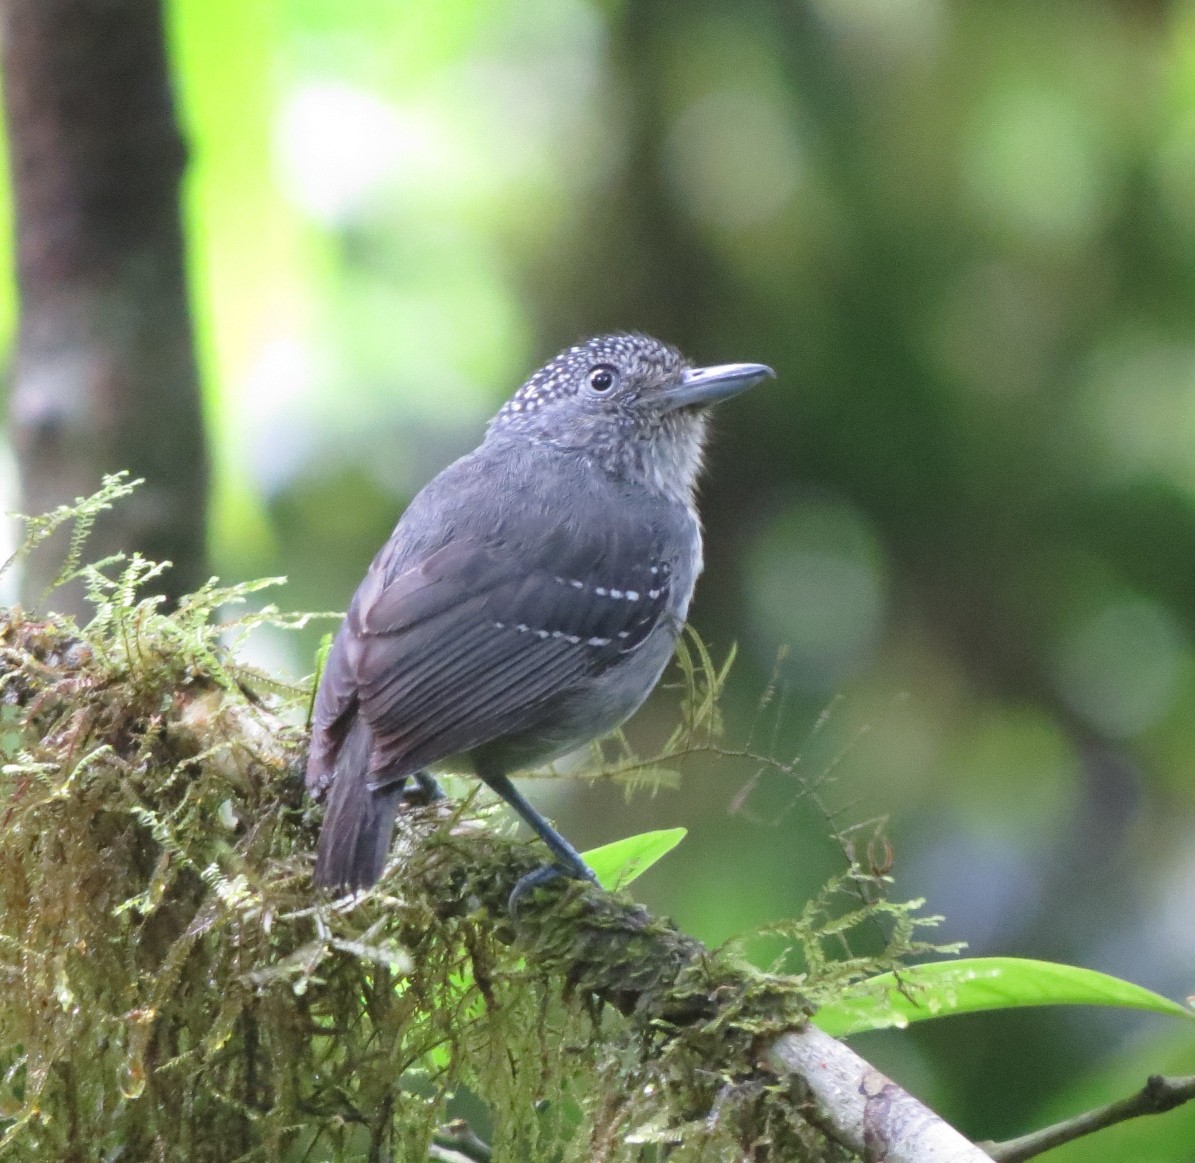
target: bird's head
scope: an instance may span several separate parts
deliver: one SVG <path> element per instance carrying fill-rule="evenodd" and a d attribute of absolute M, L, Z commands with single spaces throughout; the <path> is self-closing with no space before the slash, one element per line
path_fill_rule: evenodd
<path fill-rule="evenodd" d="M 596 337 L 565 350 L 541 368 L 508 400 L 490 424 L 490 436 L 522 438 L 577 452 L 607 472 L 643 483 L 682 500 L 690 497 L 700 469 L 708 408 L 775 374 L 762 364 L 733 364 L 695 369 L 674 347 L 643 334 L 614 334 Z"/>

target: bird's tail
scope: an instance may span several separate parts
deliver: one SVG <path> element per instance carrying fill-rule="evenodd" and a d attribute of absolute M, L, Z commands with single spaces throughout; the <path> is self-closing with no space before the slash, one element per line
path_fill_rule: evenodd
<path fill-rule="evenodd" d="M 372 739 L 368 726 L 358 717 L 351 726 L 337 756 L 318 844 L 313 880 L 317 885 L 346 892 L 370 886 L 380 878 L 390 846 L 394 823 L 406 780 L 400 779 L 377 790 L 370 790 L 367 775 Z"/>

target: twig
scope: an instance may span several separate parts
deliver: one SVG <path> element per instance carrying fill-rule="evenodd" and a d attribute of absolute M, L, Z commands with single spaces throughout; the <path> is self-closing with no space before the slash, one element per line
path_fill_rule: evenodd
<path fill-rule="evenodd" d="M 1195 1076 L 1168 1078 L 1153 1074 L 1136 1094 L 1017 1138 L 998 1143 L 984 1143 L 984 1148 L 997 1163 L 1020 1163 L 1046 1151 L 1121 1122 L 1144 1115 L 1164 1113 L 1195 1098 Z"/>

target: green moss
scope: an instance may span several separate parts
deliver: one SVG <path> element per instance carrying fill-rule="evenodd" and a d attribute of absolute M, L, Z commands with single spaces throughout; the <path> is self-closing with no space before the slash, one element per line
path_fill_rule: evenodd
<path fill-rule="evenodd" d="M 0 1152 L 6 1160 L 420 1160 L 428 1157 L 454 1094 L 468 1092 L 491 1112 L 494 1158 L 505 1160 L 698 1160 L 837 1157 L 787 1083 L 761 1068 L 761 1047 L 805 1018 L 811 999 L 913 947 L 906 924 L 884 956 L 846 964 L 817 959 L 818 975 L 801 979 L 760 974 L 730 949 L 711 951 L 627 899 L 572 882 L 553 882 L 527 896 L 512 920 L 506 903 L 513 884 L 542 859 L 534 848 L 501 837 L 471 805 L 411 809 L 400 816 L 397 859 L 377 889 L 353 902 L 334 902 L 313 890 L 308 879 L 318 814 L 301 795 L 306 695 L 244 669 L 222 640 L 262 621 L 301 623 L 267 608 L 230 625 L 214 617 L 261 586 L 203 589 L 169 615 L 141 589 L 158 567 L 136 558 L 66 571 L 85 578 L 97 612 L 88 627 L 7 610 L 0 620 L 1 769 L 0 792 Z M 723 672 L 699 651 L 685 702 L 693 730 L 670 743 L 682 751 L 703 731 L 708 744 Z M 788 937 L 813 949 L 837 924 L 824 900 L 792 927 Z M 883 904 L 857 907 L 846 923 L 855 924 L 908 915 Z"/>

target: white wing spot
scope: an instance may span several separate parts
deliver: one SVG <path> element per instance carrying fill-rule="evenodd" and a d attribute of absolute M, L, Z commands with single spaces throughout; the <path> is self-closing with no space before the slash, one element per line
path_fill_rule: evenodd
<path fill-rule="evenodd" d="M 577 589 L 583 589 L 585 584 L 581 581 L 576 579 L 572 579 L 569 583 L 571 586 Z"/>
<path fill-rule="evenodd" d="M 623 591 L 616 589 L 609 589 L 609 596 L 612 598 L 619 599 L 623 598 Z"/>
<path fill-rule="evenodd" d="M 501 621 L 494 621 L 493 624 L 494 628 L 501 630 L 507 628 L 505 623 Z"/>
<path fill-rule="evenodd" d="M 596 636 L 588 639 L 586 644 L 591 646 L 598 647 L 607 645 L 610 643 L 611 639 L 603 637 L 596 637 Z"/>
<path fill-rule="evenodd" d="M 654 588 L 648 591 L 648 598 L 653 600 L 659 597 L 661 592 L 659 588 Z"/>
<path fill-rule="evenodd" d="M 534 631 L 536 637 L 542 639 L 546 639 L 550 636 L 548 631 L 541 629 L 537 629 L 539 630 Z"/>
<path fill-rule="evenodd" d="M 515 625 L 515 630 L 521 633 L 529 631 L 530 627 L 526 624 L 522 624 Z"/>
<path fill-rule="evenodd" d="M 598 586 L 594 588 L 594 592 L 599 596 L 607 596 L 608 592 L 606 587 Z"/>
<path fill-rule="evenodd" d="M 626 600 L 634 602 L 639 601 L 640 595 L 637 591 L 631 590 L 627 590 L 624 595 Z"/>

